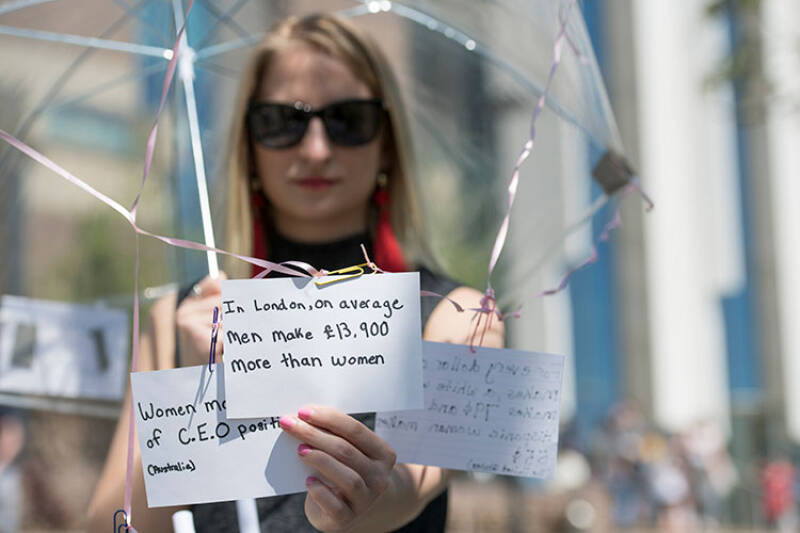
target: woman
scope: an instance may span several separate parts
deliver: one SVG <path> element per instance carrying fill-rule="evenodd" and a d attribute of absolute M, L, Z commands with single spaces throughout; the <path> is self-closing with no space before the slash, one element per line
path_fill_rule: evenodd
<path fill-rule="evenodd" d="M 277 261 L 297 260 L 330 270 L 363 262 L 359 244 L 365 243 L 374 262 L 387 270 L 410 270 L 421 255 L 418 218 L 409 172 L 412 166 L 401 104 L 390 72 L 377 47 L 348 24 L 332 16 L 316 15 L 281 22 L 260 45 L 245 73 L 233 128 L 228 187 L 227 250 Z M 307 479 L 307 494 L 259 499 L 258 508 L 262 531 L 387 531 L 404 527 L 404 531 L 441 531 L 445 525 L 447 472 L 439 468 L 397 463 L 389 445 L 368 428 L 375 416 L 357 419 L 326 406 L 308 406 L 281 419 L 282 429 L 299 440 L 298 457 L 320 474 Z M 212 307 L 220 304 L 220 280 L 205 278 L 191 289 L 156 302 L 151 313 L 150 326 L 141 343 L 139 371 L 202 364 L 207 356 Z M 92 527 L 100 531 L 122 502 L 128 413 L 126 402 L 107 462 L 91 506 Z M 457 312 L 450 304 L 425 298 L 422 303 L 425 340 L 467 343 L 471 314 Z M 137 450 L 132 523 L 141 532 L 168 530 L 173 508 L 146 509 L 140 458 Z M 236 530 L 235 508 L 231 503 L 193 506 L 197 531 Z M 477 307 L 481 295 L 420 267 L 422 288 L 444 294 L 466 307 Z M 502 346 L 502 326 L 498 324 L 487 334 L 486 345 Z M 230 267 L 238 276 L 250 274 L 238 264 Z"/>

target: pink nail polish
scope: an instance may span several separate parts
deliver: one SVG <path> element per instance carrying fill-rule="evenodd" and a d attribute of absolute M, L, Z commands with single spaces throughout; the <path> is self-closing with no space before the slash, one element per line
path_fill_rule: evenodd
<path fill-rule="evenodd" d="M 309 446 L 305 444 L 302 444 L 298 446 L 298 451 L 299 455 L 304 456 L 308 455 L 312 450 L 313 449 Z"/>
<path fill-rule="evenodd" d="M 319 481 L 318 479 L 312 476 L 310 476 L 306 478 L 306 485 L 309 485 Z"/>
<path fill-rule="evenodd" d="M 290 416 L 282 416 L 279 420 L 279 422 L 282 428 L 287 429 L 293 427 L 297 422 L 295 418 Z"/>
<path fill-rule="evenodd" d="M 302 408 L 298 410 L 298 415 L 301 419 L 306 420 L 310 420 L 312 416 L 314 411 L 312 409 L 308 408 Z"/>

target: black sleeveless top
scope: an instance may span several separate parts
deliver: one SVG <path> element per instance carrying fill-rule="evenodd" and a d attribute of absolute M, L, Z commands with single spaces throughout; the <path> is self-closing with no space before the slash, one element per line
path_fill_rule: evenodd
<path fill-rule="evenodd" d="M 371 257 L 371 238 L 368 233 L 358 234 L 338 241 L 321 244 L 310 245 L 293 242 L 273 233 L 270 237 L 270 248 L 269 259 L 275 263 L 292 260 L 306 262 L 316 267 L 332 270 L 363 263 L 364 258 L 359 245 L 363 243 Z M 272 533 L 301 533 L 318 531 L 307 521 L 304 510 L 305 493 L 255 499 L 261 531 Z M 235 501 L 194 505 L 192 509 L 197 533 L 239 533 Z M 396 531 L 403 533 L 435 533 L 444 532 L 447 512 L 447 490 L 428 504 L 416 518 Z M 454 281 L 425 269 L 420 268 L 420 289 L 446 295 L 459 285 Z M 421 298 L 421 320 L 423 329 L 439 300 L 435 298 Z M 352 415 L 373 430 L 375 422 L 375 413 Z M 188 296 L 193 285 L 189 285 L 179 292 L 178 305 Z M 176 366 L 180 366 L 180 356 L 176 343 Z M 280 273 L 269 277 L 282 277 Z"/>

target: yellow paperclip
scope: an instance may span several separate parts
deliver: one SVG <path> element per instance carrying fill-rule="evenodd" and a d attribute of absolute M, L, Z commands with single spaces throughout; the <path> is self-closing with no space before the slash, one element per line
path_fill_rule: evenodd
<path fill-rule="evenodd" d="M 318 287 L 321 287 L 329 284 L 347 280 L 364 275 L 364 266 L 369 266 L 367 262 L 360 264 L 329 272 L 325 275 L 333 275 L 346 274 L 352 272 L 356 273 L 341 278 L 328 280 L 322 282 L 318 281 L 315 282 Z"/>

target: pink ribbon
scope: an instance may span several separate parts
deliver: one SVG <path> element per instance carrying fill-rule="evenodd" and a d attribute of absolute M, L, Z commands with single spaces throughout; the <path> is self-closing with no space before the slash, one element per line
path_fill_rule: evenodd
<path fill-rule="evenodd" d="M 135 203 L 131 210 L 127 210 L 117 202 L 92 187 L 26 144 L 0 129 L 0 138 L 35 161 L 50 169 L 55 173 L 88 193 L 121 214 L 129 223 L 136 234 L 136 256 L 135 265 L 131 371 L 135 373 L 138 369 L 139 339 L 139 318 L 138 277 L 140 260 L 139 249 L 139 235 L 144 235 L 161 241 L 169 245 L 194 250 L 211 251 L 221 254 L 231 256 L 263 268 L 262 275 L 275 271 L 294 276 L 307 277 L 322 275 L 322 272 L 305 263 L 298 262 L 276 263 L 261 259 L 233 253 L 192 241 L 162 236 L 140 228 L 135 221 Z M 126 519 L 130 520 L 132 491 L 134 416 L 133 401 L 131 395 L 128 431 L 128 450 L 126 466 L 126 478 L 124 496 L 124 508 Z M 303 269 L 303 272 L 283 265 L 290 265 Z M 128 520 L 127 530 L 135 531 Z"/>
<path fill-rule="evenodd" d="M 62 167 L 0 128 L 0 138 L 35 161 L 48 168 L 61 177 L 80 188 L 121 214 L 137 234 L 150 237 L 176 247 L 201 251 L 209 251 L 236 258 L 264 269 L 268 272 L 274 271 L 296 276 L 307 277 L 322 275 L 322 271 L 302 262 L 294 262 L 276 263 L 254 257 L 241 255 L 193 241 L 159 235 L 151 232 L 140 227 L 136 224 L 134 214 L 126 209 L 117 202 L 84 182 Z M 299 272 L 286 266 L 291 265 L 304 269 L 306 273 Z"/>
<path fill-rule="evenodd" d="M 560 27 L 553 48 L 553 60 L 550 67 L 546 84 L 533 112 L 530 129 L 530 135 L 517 159 L 508 188 L 508 206 L 494 243 L 488 268 L 487 287 L 479 307 L 472 310 L 477 318 L 470 341 L 470 349 L 474 352 L 474 345 L 484 314 L 487 317 L 480 336 L 479 345 L 483 342 L 486 332 L 491 326 L 493 315 L 501 321 L 508 317 L 519 317 L 521 309 L 505 314 L 500 314 L 497 310 L 495 292 L 491 285 L 491 277 L 504 247 L 506 241 L 511 212 L 516 196 L 519 183 L 520 168 L 532 151 L 536 136 L 535 125 L 545 105 L 557 68 L 560 63 L 564 44 L 565 42 L 582 63 L 587 64 L 588 60 L 581 53 L 566 33 L 566 27 L 569 14 L 575 3 L 574 0 L 567 6 L 565 14 L 560 18 Z M 564 276 L 557 287 L 540 292 L 535 298 L 556 294 L 565 288 L 571 275 L 575 272 L 597 260 L 597 248 L 594 244 L 591 256 L 577 266 L 569 270 Z M 612 219 L 602 232 L 599 240 L 606 241 L 610 231 L 618 227 L 621 222 L 618 206 Z M 632 178 L 623 194 L 624 197 L 632 188 L 637 190 L 646 203 L 648 211 L 653 208 L 653 203 L 642 190 L 637 181 Z"/>
<path fill-rule="evenodd" d="M 577 49 L 571 41 L 566 37 L 566 26 L 569 14 L 576 0 L 574 0 L 567 7 L 566 12 L 560 21 L 560 28 L 553 47 L 553 60 L 550 67 L 546 84 L 533 112 L 530 129 L 530 135 L 516 161 L 508 188 L 508 206 L 494 243 L 489 263 L 486 289 L 479 308 L 475 309 L 477 319 L 470 341 L 470 349 L 474 352 L 474 342 L 481 324 L 483 314 L 487 315 L 487 319 L 480 337 L 480 344 L 483 340 L 487 331 L 491 325 L 491 317 L 496 313 L 496 305 L 495 292 L 491 285 L 491 277 L 496 266 L 506 241 L 511 212 L 516 196 L 519 183 L 519 175 L 521 166 L 529 156 L 532 150 L 536 136 L 536 123 L 545 105 L 556 70 L 560 63 L 563 45 L 566 39 L 574 52 L 578 53 Z"/>

